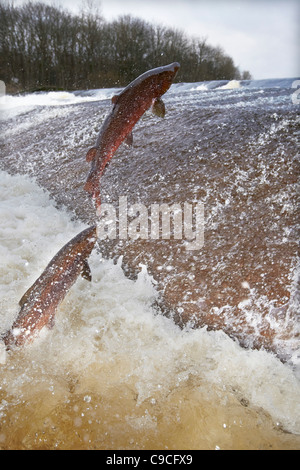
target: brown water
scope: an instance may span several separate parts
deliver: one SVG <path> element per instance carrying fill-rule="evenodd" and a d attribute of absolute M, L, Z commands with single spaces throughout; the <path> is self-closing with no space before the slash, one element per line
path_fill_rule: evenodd
<path fill-rule="evenodd" d="M 102 181 L 102 200 L 118 209 L 119 197 L 127 197 L 128 207 L 139 202 L 149 209 L 154 204 L 193 203 L 202 202 L 204 207 L 204 246 L 197 250 L 186 250 L 186 239 L 171 240 L 104 240 L 99 243 L 100 250 L 91 259 L 93 283 L 78 280 L 59 310 L 55 328 L 29 347 L 2 359 L 0 398 L 0 445 L 4 448 L 71 448 L 128 449 L 299 448 L 299 383 L 297 376 L 299 337 L 299 280 L 297 244 L 299 237 L 299 206 L 297 144 L 299 129 L 298 107 L 291 100 L 292 89 L 251 82 L 251 86 L 234 89 L 196 90 L 197 85 L 177 85 L 166 96 L 167 115 L 163 121 L 147 113 L 135 128 L 133 148 L 119 148 Z M 94 221 L 94 210 L 82 188 L 89 168 L 84 159 L 87 149 L 92 146 L 109 107 L 109 101 L 88 101 L 84 96 L 67 105 L 70 95 L 52 95 L 52 99 L 60 97 L 62 104 L 41 102 L 50 95 L 32 96 L 27 109 L 16 110 L 7 99 L 2 133 L 1 184 L 1 332 L 9 327 L 18 309 L 16 303 L 58 249 L 85 225 Z M 48 190 L 50 197 L 42 192 L 38 185 Z M 40 98 L 40 105 L 32 103 Z"/>

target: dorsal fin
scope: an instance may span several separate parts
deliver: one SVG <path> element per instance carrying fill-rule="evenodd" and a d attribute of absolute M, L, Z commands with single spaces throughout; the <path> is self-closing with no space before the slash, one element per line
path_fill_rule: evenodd
<path fill-rule="evenodd" d="M 89 149 L 86 155 L 86 161 L 89 162 L 93 161 L 96 156 L 97 148 L 98 147 L 91 147 L 93 148 Z"/>

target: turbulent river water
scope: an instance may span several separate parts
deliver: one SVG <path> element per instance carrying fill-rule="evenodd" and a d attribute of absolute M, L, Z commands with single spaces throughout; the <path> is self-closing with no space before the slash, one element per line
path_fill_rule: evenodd
<path fill-rule="evenodd" d="M 160 119 L 147 112 L 134 129 L 133 147 L 121 146 L 100 181 L 104 215 L 103 234 L 89 261 L 93 278 L 91 283 L 80 277 L 58 309 L 54 329 L 44 331 L 30 346 L 7 353 L 0 341 L 0 449 L 300 449 L 299 296 L 299 101 L 291 79 L 241 82 L 211 82 L 173 85 L 165 96 L 166 118 Z M 57 92 L 1 97 L 0 221 L 0 335 L 9 329 L 18 312 L 18 302 L 58 250 L 75 235 L 95 221 L 95 210 L 83 187 L 90 165 L 85 160 L 86 151 L 94 145 L 102 123 L 111 106 L 110 98 L 118 89 L 71 92 Z M 157 209 L 170 216 L 169 231 Z"/>

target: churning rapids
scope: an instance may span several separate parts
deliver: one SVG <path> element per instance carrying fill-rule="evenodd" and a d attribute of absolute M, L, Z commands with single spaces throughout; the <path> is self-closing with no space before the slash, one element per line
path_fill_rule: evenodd
<path fill-rule="evenodd" d="M 117 216 L 120 197 L 128 203 L 128 224 L 142 222 L 137 210 L 155 204 L 180 205 L 202 203 L 204 208 L 204 244 L 193 250 L 187 250 L 187 239 L 144 238 L 116 237 L 100 240 L 90 259 L 92 282 L 79 278 L 58 310 L 54 329 L 44 331 L 31 345 L 19 350 L 6 352 L 0 343 L 0 449 L 300 449 L 299 318 L 299 167 L 297 143 L 299 136 L 299 101 L 293 99 L 293 80 L 176 84 L 165 94 L 166 118 L 160 119 L 147 112 L 134 128 L 133 147 L 121 146 L 101 180 L 102 202 L 114 208 Z M 117 89 L 80 92 L 56 92 L 1 97 L 0 220 L 0 335 L 10 328 L 18 312 L 18 301 L 56 253 L 65 243 L 95 220 L 94 209 L 83 187 L 89 170 L 85 157 L 87 150 L 93 146 L 102 123 L 111 106 L 110 99 Z"/>

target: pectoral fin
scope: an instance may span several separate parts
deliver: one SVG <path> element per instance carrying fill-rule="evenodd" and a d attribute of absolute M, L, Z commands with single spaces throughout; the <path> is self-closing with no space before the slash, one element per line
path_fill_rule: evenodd
<path fill-rule="evenodd" d="M 87 153 L 86 157 L 86 161 L 89 162 L 93 161 L 96 156 L 97 148 L 98 147 L 92 147 Z"/>
<path fill-rule="evenodd" d="M 128 146 L 132 146 L 133 144 L 133 136 L 132 132 L 129 134 L 128 134 L 125 140 L 125 142 Z"/>
<path fill-rule="evenodd" d="M 30 296 L 32 292 L 35 287 L 36 282 L 35 284 L 34 284 L 27 290 L 19 301 L 19 306 L 21 307 L 26 303 L 27 303 Z"/>
<path fill-rule="evenodd" d="M 165 105 L 161 98 L 157 98 L 153 100 L 151 109 L 153 113 L 159 117 L 165 117 Z"/>
<path fill-rule="evenodd" d="M 91 282 L 92 278 L 91 271 L 87 261 L 85 261 L 87 260 L 83 261 L 83 265 L 82 269 L 81 274 L 82 277 L 90 282 Z"/>

